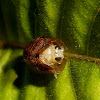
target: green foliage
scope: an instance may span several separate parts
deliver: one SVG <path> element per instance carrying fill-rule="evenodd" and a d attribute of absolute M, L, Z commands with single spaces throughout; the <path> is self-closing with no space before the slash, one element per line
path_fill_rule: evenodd
<path fill-rule="evenodd" d="M 42 36 L 46 36 L 58 38 L 64 41 L 68 48 L 68 52 L 86 55 L 98 58 L 100 58 L 100 0 L 1 0 L 0 3 L 0 40 L 5 41 L 11 41 L 23 43 L 27 43 L 31 40 L 37 37 Z M 23 59 L 23 50 L 19 49 L 0 49 L 0 100 L 57 100 L 100 100 L 100 66 L 93 62 L 85 61 L 77 59 L 67 59 L 67 63 L 65 68 L 63 72 L 59 75 L 57 79 L 54 78 L 53 75 L 39 75 L 33 71 L 28 68 Z"/>

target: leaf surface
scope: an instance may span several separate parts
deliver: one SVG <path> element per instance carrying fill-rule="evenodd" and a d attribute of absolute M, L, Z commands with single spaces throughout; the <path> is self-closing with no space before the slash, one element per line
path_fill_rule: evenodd
<path fill-rule="evenodd" d="M 57 38 L 63 40 L 67 47 L 69 52 L 78 54 L 87 55 L 93 57 L 100 58 L 100 21 L 100 0 L 58 0 L 52 1 L 54 0 L 1 0 L 0 3 L 0 41 L 7 41 L 23 43 L 27 43 L 35 38 L 42 36 L 47 36 Z M 40 75 L 29 69 L 25 63 L 23 59 L 23 49 L 14 49 L 8 48 L 10 49 L 0 49 L 0 100 L 41 100 L 79 100 L 100 100 L 100 65 L 95 63 L 96 62 L 91 62 L 83 60 L 73 58 L 73 59 L 68 58 L 67 61 L 66 66 L 63 72 L 59 75 L 56 80 L 53 75 Z"/>

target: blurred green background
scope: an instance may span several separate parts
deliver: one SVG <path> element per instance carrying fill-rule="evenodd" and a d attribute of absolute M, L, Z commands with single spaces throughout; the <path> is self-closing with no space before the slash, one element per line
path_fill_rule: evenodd
<path fill-rule="evenodd" d="M 57 38 L 63 40 L 66 45 L 68 49 L 68 52 L 86 55 L 93 57 L 100 58 L 100 0 L 0 0 L 0 41 L 23 43 L 27 44 L 27 43 L 35 38 L 42 36 L 45 36 Z M 10 49 L 12 48 L 5 49 L 1 48 L 0 51 L 0 100 L 100 100 L 100 65 L 95 63 L 77 59 L 72 59 L 68 58 L 67 61 L 66 66 L 63 72 L 59 75 L 56 80 L 53 75 L 39 75 L 33 71 L 28 68 L 23 59 L 23 49 Z"/>

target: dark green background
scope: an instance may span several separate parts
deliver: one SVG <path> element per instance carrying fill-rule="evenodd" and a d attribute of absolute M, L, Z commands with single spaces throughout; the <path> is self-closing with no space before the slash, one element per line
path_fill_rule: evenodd
<path fill-rule="evenodd" d="M 74 53 L 91 56 L 93 57 L 100 58 L 100 0 L 0 0 L 0 41 L 7 41 L 23 43 L 27 43 L 37 37 L 43 36 L 47 36 L 57 38 L 63 40 L 67 47 L 69 52 Z M 54 78 L 53 75 L 39 75 L 30 70 L 23 60 L 23 49 L 12 49 L 0 49 L 0 100 L 100 100 L 100 66 L 94 62 L 90 62 L 77 59 L 72 59 L 68 58 L 66 66 L 63 72 L 59 75 L 57 79 Z"/>

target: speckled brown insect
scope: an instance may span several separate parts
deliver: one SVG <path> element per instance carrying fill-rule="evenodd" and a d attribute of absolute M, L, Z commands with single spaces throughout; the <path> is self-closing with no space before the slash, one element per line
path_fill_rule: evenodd
<path fill-rule="evenodd" d="M 59 64 L 59 60 L 58 58 L 60 57 L 56 58 L 55 57 L 56 61 L 55 62 L 51 64 L 46 63 L 42 62 L 47 60 L 44 58 L 44 60 L 42 60 L 43 56 L 42 59 L 40 56 L 45 50 L 51 46 L 51 49 L 54 44 L 55 49 L 56 47 L 58 51 L 59 49 L 60 51 L 61 47 L 65 49 L 66 48 L 63 42 L 60 40 L 52 38 L 42 37 L 40 37 L 32 41 L 28 44 L 26 46 L 24 50 L 23 56 L 24 54 L 24 59 L 26 62 L 26 63 L 30 65 L 31 69 L 32 69 L 37 72 L 40 73 L 54 74 L 58 74 L 62 72 L 65 66 L 66 62 L 66 60 L 64 59 L 61 60 Z M 49 56 L 48 53 L 47 56 Z"/>

